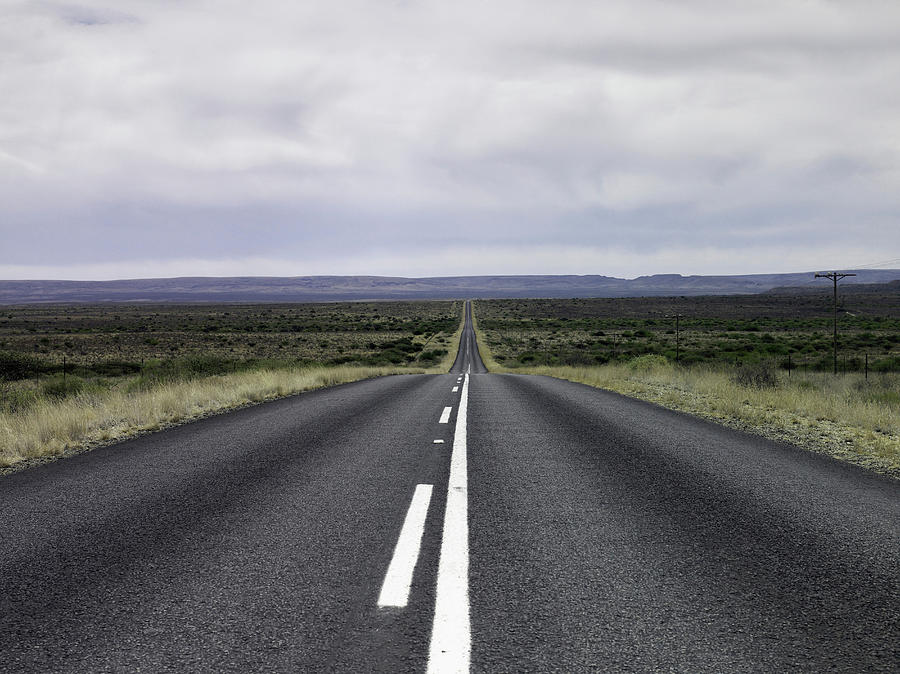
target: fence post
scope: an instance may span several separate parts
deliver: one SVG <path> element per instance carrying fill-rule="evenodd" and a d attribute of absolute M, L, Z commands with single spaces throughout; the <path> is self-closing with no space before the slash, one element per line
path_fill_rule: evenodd
<path fill-rule="evenodd" d="M 865 356 L 865 378 L 867 381 L 868 377 L 868 353 L 866 353 Z"/>

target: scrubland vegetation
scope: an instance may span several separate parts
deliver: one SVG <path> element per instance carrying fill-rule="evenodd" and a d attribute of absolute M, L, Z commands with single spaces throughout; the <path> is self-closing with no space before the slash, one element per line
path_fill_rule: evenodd
<path fill-rule="evenodd" d="M 843 459 L 900 478 L 900 313 L 887 297 L 857 309 L 858 315 L 841 316 L 841 374 L 833 376 L 828 303 L 790 308 L 791 300 L 741 298 L 669 298 L 624 300 L 480 301 L 475 304 L 476 329 L 483 358 L 490 371 L 543 374 L 608 389 Z M 664 316 L 682 313 L 677 363 L 673 320 Z M 867 377 L 863 369 L 866 352 L 871 366 Z M 816 310 L 827 318 L 812 315 Z"/>
<path fill-rule="evenodd" d="M 95 306 L 33 306 L 0 308 L 0 469 L 81 449 L 223 410 L 333 384 L 396 373 L 446 372 L 455 356 L 462 315 L 462 302 L 392 302 L 299 305 Z"/>
<path fill-rule="evenodd" d="M 462 302 L 382 302 L 296 305 L 24 306 L 0 308 L 0 470 L 87 448 L 197 417 L 314 388 L 386 374 L 448 371 L 455 354 L 462 314 Z M 545 374 L 602 387 L 829 454 L 900 478 L 900 296 L 850 297 L 840 314 L 840 376 L 831 375 L 831 323 L 827 296 L 761 296 L 571 300 L 489 300 L 475 303 L 476 324 L 482 356 L 491 371 Z M 676 336 L 674 315 L 682 314 Z M 868 378 L 862 370 L 868 354 Z"/>
<path fill-rule="evenodd" d="M 824 371 L 832 370 L 832 332 L 831 293 L 820 295 L 782 295 L 556 300 L 487 300 L 477 301 L 479 322 L 498 363 L 508 367 L 547 365 L 585 366 L 612 363 L 624 363 L 640 355 L 657 354 L 686 366 L 702 364 L 732 367 L 759 364 L 779 370 Z M 863 371 L 867 354 L 870 371 L 900 372 L 900 292 L 881 295 L 849 295 L 842 300 L 839 317 L 840 346 L 838 367 L 845 372 Z M 680 315 L 676 331 L 676 315 Z"/>

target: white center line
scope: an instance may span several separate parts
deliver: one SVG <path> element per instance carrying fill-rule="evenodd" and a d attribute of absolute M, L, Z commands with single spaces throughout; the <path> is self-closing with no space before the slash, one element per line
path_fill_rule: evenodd
<path fill-rule="evenodd" d="M 448 423 L 450 414 L 452 410 L 452 407 L 444 407 L 444 408 L 439 420 L 439 423 L 444 424 Z"/>
<path fill-rule="evenodd" d="M 399 536 L 392 559 L 386 574 L 378 600 L 378 607 L 403 607 L 407 605 L 413 573 L 418 559 L 424 527 L 433 487 L 427 484 L 419 484 L 416 488 Z"/>
<path fill-rule="evenodd" d="M 469 672 L 471 646 L 468 583 L 469 554 L 468 549 L 467 479 L 467 460 L 466 423 L 469 377 L 466 376 L 461 394 L 454 436 L 446 507 L 437 582 L 435 613 L 429 653 L 428 673 Z"/>
<path fill-rule="evenodd" d="M 453 394 L 454 393 L 458 392 L 459 388 L 458 386 L 454 386 L 452 389 Z"/>

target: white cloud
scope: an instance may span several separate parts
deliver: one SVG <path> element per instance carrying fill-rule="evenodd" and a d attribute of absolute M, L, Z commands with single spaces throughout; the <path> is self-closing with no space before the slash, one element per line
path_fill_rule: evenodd
<path fill-rule="evenodd" d="M 430 260 L 435 274 L 454 274 L 465 268 L 561 273 L 559 250 L 589 250 L 611 239 L 635 262 L 621 266 L 631 274 L 730 267 L 754 250 L 760 268 L 774 258 L 785 271 L 842 250 L 875 260 L 900 247 L 900 88 L 900 7 L 897 3 L 770 0 L 751 3 L 691 0 L 517 2 L 235 2 L 230 0 L 35 2 L 6 2 L 0 16 L 0 258 L 6 270 L 85 273 L 147 264 L 147 275 L 166 275 L 189 260 L 200 268 L 254 270 L 246 265 L 276 259 L 353 273 L 403 273 L 405 259 Z M 438 247 L 475 253 L 480 242 L 495 258 L 477 257 L 477 264 L 433 252 Z M 702 255 L 665 257 L 673 241 L 707 251 Z M 377 243 L 398 253 L 378 258 L 365 255 Z M 528 250 L 526 268 L 503 251 Z"/>

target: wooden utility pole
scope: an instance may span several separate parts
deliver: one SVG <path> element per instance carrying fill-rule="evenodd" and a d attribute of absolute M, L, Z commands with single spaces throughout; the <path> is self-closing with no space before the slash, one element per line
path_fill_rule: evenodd
<path fill-rule="evenodd" d="M 680 358 L 680 318 L 684 317 L 684 315 L 679 313 L 669 317 L 675 318 L 676 326 L 675 324 L 676 330 L 675 331 L 676 337 L 676 362 L 679 362 Z"/>
<path fill-rule="evenodd" d="M 832 280 L 834 285 L 833 306 L 833 371 L 836 376 L 837 372 L 837 285 L 839 280 L 847 277 L 856 276 L 856 273 L 840 273 L 835 271 L 823 274 L 816 273 L 814 278 L 828 278 Z"/>

